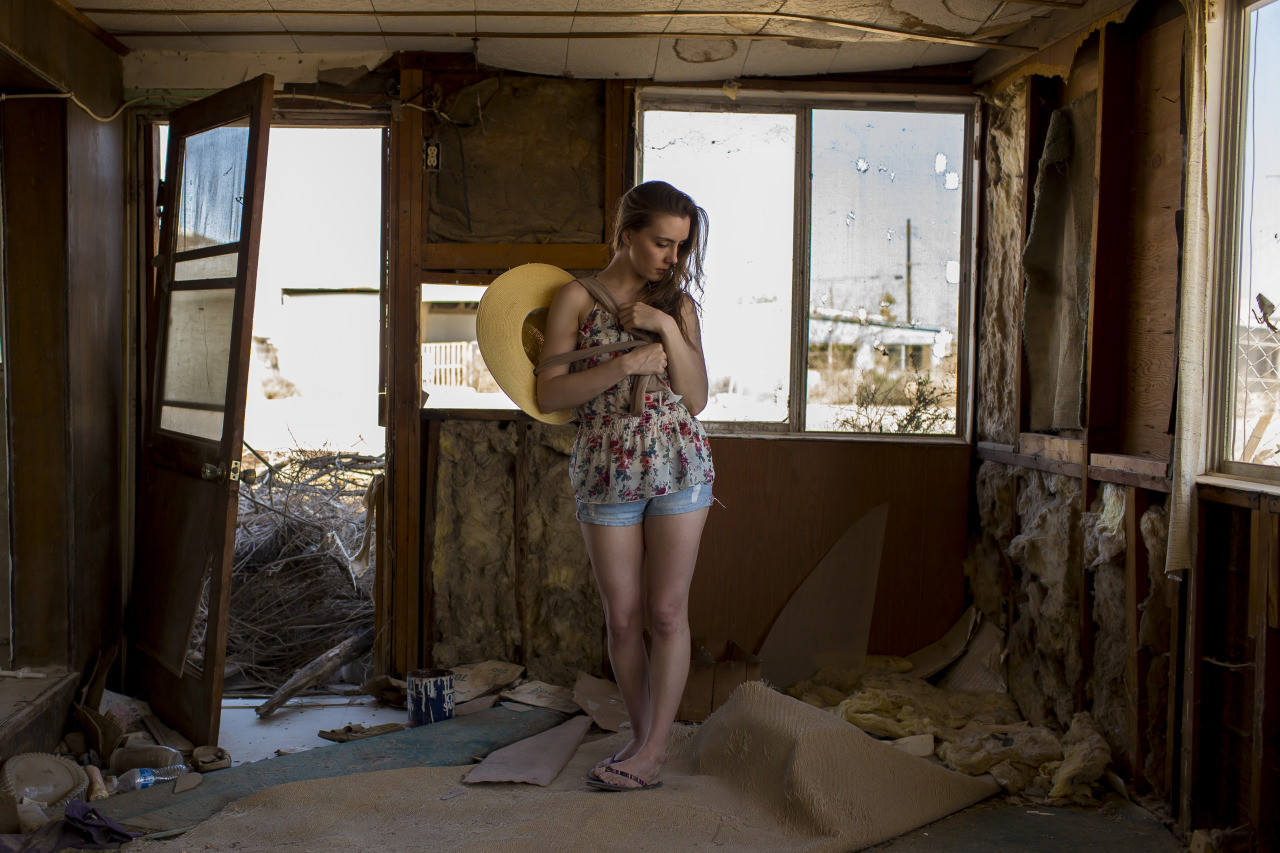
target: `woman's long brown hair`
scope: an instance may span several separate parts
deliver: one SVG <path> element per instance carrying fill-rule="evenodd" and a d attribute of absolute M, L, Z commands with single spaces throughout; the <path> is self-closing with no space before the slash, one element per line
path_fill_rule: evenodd
<path fill-rule="evenodd" d="M 685 193 L 663 181 L 650 181 L 637 185 L 625 194 L 619 202 L 614 218 L 611 245 L 614 254 L 626 248 L 621 237 L 625 231 L 638 231 L 650 225 L 657 216 L 668 215 L 687 218 L 690 224 L 689 237 L 678 245 L 676 263 L 659 282 L 650 282 L 642 300 L 670 315 L 676 320 L 682 335 L 692 345 L 681 308 L 684 297 L 688 295 L 697 311 L 701 310 L 699 299 L 703 291 L 704 272 L 703 268 L 709 224 L 706 212 Z"/>

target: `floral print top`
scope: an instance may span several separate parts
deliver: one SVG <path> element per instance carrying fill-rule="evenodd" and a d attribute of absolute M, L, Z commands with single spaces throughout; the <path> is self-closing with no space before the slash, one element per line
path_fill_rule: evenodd
<path fill-rule="evenodd" d="M 655 377 L 662 393 L 645 394 L 645 411 L 634 417 L 629 411 L 632 376 L 627 376 L 616 385 L 574 410 L 579 426 L 570 459 L 570 474 L 577 499 L 585 503 L 621 503 L 641 500 L 713 482 L 714 472 L 708 439 L 700 423 L 671 389 L 668 374 Z M 578 334 L 578 349 L 632 339 L 619 325 L 616 317 L 596 304 Z M 607 353 L 572 363 L 571 372 L 594 367 L 619 353 Z"/>

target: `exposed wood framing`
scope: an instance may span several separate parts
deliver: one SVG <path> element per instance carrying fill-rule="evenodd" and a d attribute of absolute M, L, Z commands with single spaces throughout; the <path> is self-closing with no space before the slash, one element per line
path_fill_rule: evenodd
<path fill-rule="evenodd" d="M 420 269 L 426 188 L 421 164 L 425 114 L 419 110 L 407 110 L 391 129 L 391 238 L 386 350 L 387 356 L 387 482 L 386 513 L 387 561 L 382 568 L 390 575 L 390 599 L 384 611 L 391 615 L 386 650 L 388 672 L 401 675 L 422 664 L 425 644 L 422 634 L 424 615 L 430 612 L 430 588 L 421 575 L 422 468 L 421 457 Z M 429 76 L 419 69 L 401 71 L 400 91 L 422 105 Z"/>
<path fill-rule="evenodd" d="M 1129 486 L 1126 490 L 1126 510 L 1124 522 L 1126 541 L 1125 567 L 1126 661 L 1125 679 L 1126 693 L 1126 760 L 1130 782 L 1139 789 L 1145 787 L 1143 776 L 1144 757 L 1148 747 L 1145 737 L 1148 722 L 1144 697 L 1150 656 L 1142 647 L 1140 640 L 1141 606 L 1146 600 L 1150 589 L 1148 573 L 1148 553 L 1140 530 L 1140 520 L 1150 505 L 1145 491 Z"/>

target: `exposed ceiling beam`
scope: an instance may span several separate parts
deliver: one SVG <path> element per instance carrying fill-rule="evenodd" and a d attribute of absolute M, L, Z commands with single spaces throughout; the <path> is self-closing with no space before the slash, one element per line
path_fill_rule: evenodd
<path fill-rule="evenodd" d="M 369 37 L 491 39 L 723 39 L 756 41 L 771 40 L 792 40 L 829 41 L 856 44 L 860 41 L 836 35 L 825 39 L 790 34 L 667 32 L 487 32 L 336 31 L 301 31 L 281 30 L 261 31 L 190 30 L 181 32 L 167 31 L 114 31 L 112 35 L 122 38 L 166 38 L 208 35 L 222 37 L 272 37 L 293 36 L 316 37 Z M 1031 53 L 1035 51 L 1035 47 L 936 35 L 893 31 L 891 35 L 904 40 Z"/>
<path fill-rule="evenodd" d="M 564 18 L 698 20 L 732 18 L 759 19 L 764 24 L 775 21 L 811 24 L 909 40 L 989 48 L 1001 46 L 994 42 L 908 30 L 829 17 L 785 12 L 724 11 L 591 11 L 587 12 L 569 11 L 397 11 L 385 12 L 342 10 L 338 11 L 198 9 L 167 9 L 163 10 L 83 8 L 85 14 L 100 14 L 150 16 L 163 15 L 187 18 L 227 16 L 246 17 L 268 17 L 274 19 L 319 15 L 336 18 L 481 18 L 494 17 L 509 18 L 560 19 Z M 120 37 L 160 37 L 160 31 L 114 31 Z M 399 33 L 395 35 L 450 35 L 480 37 L 496 37 L 491 33 L 483 35 L 476 33 Z M 1059 0 L 1040 0 L 1041 4 L 1077 9 L 1080 3 Z M 258 35 L 258 31 L 219 31 L 220 35 Z M 652 37 L 650 33 L 633 33 L 619 37 Z M 663 34 L 681 37 L 695 37 L 695 34 Z M 585 33 L 583 37 L 615 37 Z M 810 37 L 787 33 L 786 38 Z M 701 34 L 734 37 L 738 34 Z M 271 34 L 279 35 L 281 30 L 271 30 Z M 1025 49 L 1014 45 L 1013 50 Z"/>

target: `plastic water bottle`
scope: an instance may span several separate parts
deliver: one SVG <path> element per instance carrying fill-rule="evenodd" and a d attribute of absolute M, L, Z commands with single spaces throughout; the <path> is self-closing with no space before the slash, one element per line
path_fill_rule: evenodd
<path fill-rule="evenodd" d="M 124 792 L 143 789 L 150 787 L 161 782 L 174 780 L 185 773 L 189 772 L 185 764 L 178 764 L 155 769 L 147 768 L 138 768 L 132 769 L 122 774 L 116 780 L 114 789 L 118 792 Z"/>

